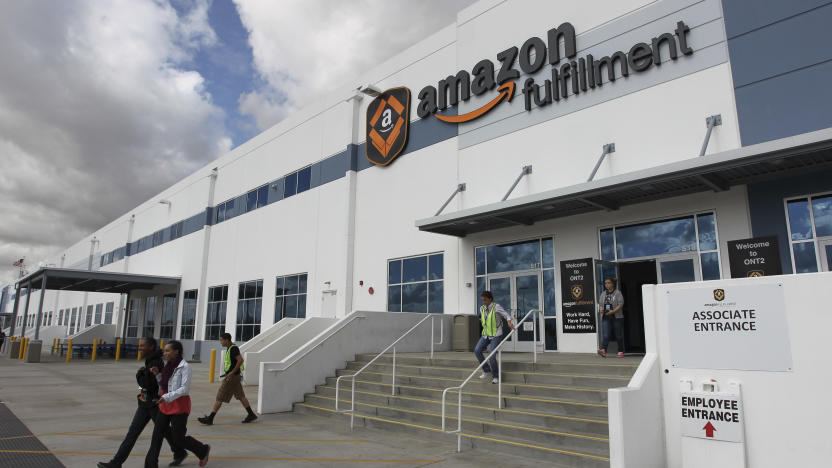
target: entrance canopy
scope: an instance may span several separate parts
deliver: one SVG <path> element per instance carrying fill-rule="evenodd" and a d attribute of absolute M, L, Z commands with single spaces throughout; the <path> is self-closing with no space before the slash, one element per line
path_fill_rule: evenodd
<path fill-rule="evenodd" d="M 53 268 L 42 268 L 37 271 L 17 281 L 17 287 L 22 288 L 31 286 L 33 290 L 39 289 L 109 293 L 129 293 L 135 290 L 150 290 L 157 286 L 163 285 L 178 286 L 182 278 L 176 277 L 157 276 L 123 273 Z"/>
<path fill-rule="evenodd" d="M 751 183 L 769 179 L 832 168 L 832 128 L 723 152 L 694 158 L 606 178 L 419 220 L 415 224 L 422 231 L 461 237 L 474 233 L 518 225 L 531 225 L 539 221 L 564 217 L 600 210 L 616 210 L 623 206 L 710 190 L 716 192 L 728 190 L 731 186 Z"/>

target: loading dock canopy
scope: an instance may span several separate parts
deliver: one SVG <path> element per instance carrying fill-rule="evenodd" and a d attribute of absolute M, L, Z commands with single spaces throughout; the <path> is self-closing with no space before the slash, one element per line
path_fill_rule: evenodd
<path fill-rule="evenodd" d="M 416 222 L 418 230 L 461 237 L 469 234 L 518 225 L 531 225 L 539 221 L 564 217 L 600 210 L 616 210 L 623 206 L 711 190 L 716 192 L 728 190 L 732 186 L 832 168 L 832 128 L 681 161 L 553 190 L 423 219 Z"/>
<path fill-rule="evenodd" d="M 17 281 L 17 286 L 23 288 L 30 285 L 33 290 L 39 289 L 112 293 L 128 293 L 134 290 L 152 290 L 155 286 L 166 285 L 178 286 L 182 278 L 99 271 L 94 271 L 52 268 L 40 268 L 39 270 Z"/>

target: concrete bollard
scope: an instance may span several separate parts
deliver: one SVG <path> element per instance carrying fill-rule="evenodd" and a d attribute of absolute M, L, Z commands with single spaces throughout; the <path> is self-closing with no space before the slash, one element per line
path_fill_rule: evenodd
<path fill-rule="evenodd" d="M 73 340 L 68 338 L 67 343 L 67 347 L 66 362 L 69 363 L 71 359 L 72 349 Z"/>
<path fill-rule="evenodd" d="M 15 341 L 10 342 L 8 347 L 9 359 L 18 359 L 21 343 L 19 340 L 13 340 Z"/>
<path fill-rule="evenodd" d="M 137 361 L 140 361 L 141 359 L 141 351 L 142 339 L 140 339 L 138 340 L 137 353 Z"/>
<path fill-rule="evenodd" d="M 117 340 L 115 352 L 115 358 L 114 358 L 116 362 L 120 360 L 121 344 L 121 338 L 117 339 Z"/>
<path fill-rule="evenodd" d="M 34 340 L 29 343 L 27 339 L 26 362 L 29 363 L 37 363 L 41 362 L 41 356 L 43 342 L 39 340 Z"/>
<path fill-rule="evenodd" d="M 213 383 L 215 380 L 216 355 L 216 349 L 212 349 L 211 351 L 211 355 L 209 369 L 209 383 Z"/>
<path fill-rule="evenodd" d="M 91 362 L 95 362 L 97 354 L 97 349 L 99 340 L 98 339 L 94 339 L 93 341 L 91 355 Z"/>

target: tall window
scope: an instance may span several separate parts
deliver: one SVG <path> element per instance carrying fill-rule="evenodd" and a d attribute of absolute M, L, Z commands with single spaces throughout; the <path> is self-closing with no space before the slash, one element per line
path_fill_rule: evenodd
<path fill-rule="evenodd" d="M 108 302 L 105 308 L 104 323 L 108 324 L 112 324 L 113 320 L 114 302 Z"/>
<path fill-rule="evenodd" d="M 176 295 L 167 295 L 163 297 L 162 312 L 160 334 L 159 333 L 160 338 L 171 339 L 175 337 L 176 317 L 177 310 L 176 309 Z"/>
<path fill-rule="evenodd" d="M 633 225 L 615 227 L 601 230 L 600 235 L 601 259 L 611 261 L 691 252 L 699 255 L 702 280 L 721 279 L 717 232 L 714 213 L 703 213 L 695 216 L 689 216 Z"/>
<path fill-rule="evenodd" d="M 228 288 L 226 285 L 209 288 L 209 294 L 206 317 L 205 340 L 215 340 L 219 339 L 220 334 L 225 331 Z"/>
<path fill-rule="evenodd" d="M 48 322 L 47 326 L 52 326 L 53 312 L 54 311 L 50 311 L 49 314 Z"/>
<path fill-rule="evenodd" d="M 444 279 L 443 253 L 391 260 L 388 261 L 388 311 L 393 311 L 443 313 L 444 295 L 443 277 Z"/>
<path fill-rule="evenodd" d="M 63 310 L 61 309 L 59 309 L 59 313 L 57 319 L 57 325 L 59 326 L 63 325 Z"/>
<path fill-rule="evenodd" d="M 153 296 L 145 299 L 144 325 L 142 335 L 144 337 L 153 337 L 155 333 L 155 317 L 157 302 L 157 297 Z"/>
<path fill-rule="evenodd" d="M 194 337 L 196 309 L 197 307 L 197 290 L 184 291 L 183 298 L 182 322 L 180 336 L 181 339 L 193 339 Z"/>
<path fill-rule="evenodd" d="M 85 328 L 90 327 L 92 324 L 94 306 L 92 305 L 87 306 L 85 321 Z"/>
<path fill-rule="evenodd" d="M 277 277 L 276 282 L 276 293 L 274 322 L 276 322 L 286 317 L 295 318 L 306 318 L 307 288 L 307 274 L 299 274 L 293 275 Z"/>
<path fill-rule="evenodd" d="M 127 316 L 126 325 L 126 337 L 130 337 L 134 338 L 138 336 L 139 321 L 138 319 L 139 309 L 141 304 L 141 300 L 137 298 L 134 298 L 129 301 Z"/>
<path fill-rule="evenodd" d="M 95 306 L 95 310 L 94 323 L 97 324 L 101 324 L 102 315 L 103 309 L 103 304 L 98 304 Z"/>
<path fill-rule="evenodd" d="M 77 308 L 72 308 L 71 311 L 71 318 L 69 332 L 70 334 L 74 334 L 76 329 L 77 312 Z"/>
<path fill-rule="evenodd" d="M 832 194 L 823 194 L 792 199 L 786 201 L 786 207 L 788 222 L 793 272 L 802 273 L 822 271 L 832 271 Z"/>
<path fill-rule="evenodd" d="M 235 338 L 240 341 L 248 341 L 253 337 L 260 333 L 263 284 L 263 280 L 257 280 L 239 284 L 237 310 L 237 322 Z"/>

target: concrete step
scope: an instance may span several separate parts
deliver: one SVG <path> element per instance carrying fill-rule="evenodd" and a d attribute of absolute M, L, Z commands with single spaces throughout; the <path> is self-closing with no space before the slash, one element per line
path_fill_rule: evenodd
<path fill-rule="evenodd" d="M 502 383 L 502 395 L 511 395 L 556 398 L 595 403 L 606 403 L 607 397 L 607 389 L 531 384 Z M 438 377 L 417 376 L 403 375 L 397 372 L 396 377 L 396 386 L 403 385 L 414 386 L 427 389 L 443 389 L 459 385 L 462 381 Z M 484 379 L 475 378 L 466 383 L 465 390 L 476 393 L 492 394 L 496 397 L 498 393 L 498 385 L 491 383 L 491 376 L 489 375 Z M 391 384 L 393 379 L 391 374 L 386 374 L 364 371 L 357 378 L 364 381 Z M 350 370 L 338 370 L 336 375 L 352 375 Z M 342 383 L 350 381 L 348 379 L 342 379 Z"/>
<path fill-rule="evenodd" d="M 559 374 L 567 374 L 609 376 L 632 376 L 639 364 L 641 357 L 611 358 L 603 358 L 591 355 L 580 355 L 576 356 L 566 355 L 562 357 L 544 359 L 539 355 L 540 360 L 536 363 L 532 363 L 532 355 L 528 353 L 503 353 L 503 370 L 510 372 L 541 372 Z M 433 360 L 427 355 L 409 353 L 397 354 L 396 359 L 398 364 L 418 366 L 454 367 L 458 368 L 469 369 L 469 374 L 478 364 L 472 353 L 437 353 Z M 368 362 L 377 356 L 368 354 L 357 354 L 353 360 L 357 362 Z M 392 354 L 388 353 L 376 359 L 375 363 L 392 364 Z"/>
<path fill-rule="evenodd" d="M 563 448 L 530 442 L 524 439 L 511 436 L 501 436 L 478 433 L 469 433 L 463 430 L 462 439 L 464 447 L 475 447 L 489 450 L 535 458 L 566 466 L 581 468 L 605 468 L 609 466 L 608 456 L 582 452 L 567 446 Z M 441 429 L 427 425 L 398 420 L 392 418 L 356 412 L 355 417 L 355 427 L 365 427 L 383 430 L 414 434 L 420 437 L 444 442 L 453 441 L 456 435 L 443 433 Z M 349 415 L 337 414 L 331 407 L 321 406 L 306 402 L 295 404 L 295 411 L 303 413 L 334 416 L 340 418 L 349 418 Z M 499 462 L 504 465 L 505 460 Z"/>
<path fill-rule="evenodd" d="M 502 371 L 502 378 L 505 383 L 518 383 L 548 385 L 561 385 L 605 389 L 626 386 L 631 376 L 578 374 L 519 371 Z M 396 370 L 397 374 L 416 375 L 431 377 L 441 377 L 461 381 L 468 377 L 473 370 L 474 366 L 467 368 L 402 364 L 397 358 Z M 367 367 L 366 371 L 391 374 L 393 369 L 392 363 L 381 363 L 377 361 Z M 348 363 L 346 368 L 353 373 L 366 365 L 366 361 L 354 361 Z"/>
<path fill-rule="evenodd" d="M 591 402 L 562 398 L 557 398 L 542 396 L 529 396 L 503 393 L 503 407 L 511 409 L 526 410 L 561 415 L 599 419 L 607 419 L 607 403 Z M 420 387 L 397 382 L 396 389 L 396 395 L 440 401 L 442 397 L 443 388 L 435 387 Z M 487 393 L 479 392 L 465 386 L 462 396 L 463 403 L 489 407 L 497 407 L 496 389 Z M 391 394 L 392 384 L 367 380 L 363 380 L 363 376 L 359 376 L 355 385 L 357 391 L 365 391 L 383 394 Z M 342 390 L 348 396 L 352 383 L 346 378 L 342 383 Z M 335 388 L 335 377 L 328 377 L 325 384 L 326 387 Z M 457 400 L 457 395 L 450 391 L 447 396 L 447 400 Z M 317 386 L 316 393 L 320 392 L 322 386 Z"/>
<path fill-rule="evenodd" d="M 464 416 L 476 419 L 496 421 L 516 425 L 531 425 L 559 431 L 607 437 L 608 431 L 608 426 L 606 418 L 591 418 L 570 416 L 564 413 L 555 413 L 556 407 L 551 407 L 549 413 L 535 411 L 506 408 L 498 409 L 495 404 L 487 405 L 463 404 Z M 356 402 L 436 413 L 441 414 L 441 401 L 423 398 L 402 396 L 392 396 L 388 393 L 384 393 L 356 390 Z M 317 394 L 308 394 L 307 398 L 314 396 L 329 398 L 334 401 L 335 395 L 335 387 L 319 386 Z M 455 395 L 446 402 L 446 410 L 450 414 L 457 415 L 457 400 Z M 350 403 L 350 393 L 348 389 L 339 396 L 342 401 L 341 409 L 348 408 Z"/>
<path fill-rule="evenodd" d="M 533 425 L 522 425 L 477 418 L 463 412 L 463 432 L 505 439 L 514 438 L 525 442 L 536 443 L 546 446 L 568 447 L 586 453 L 608 457 L 608 439 L 606 435 L 586 434 L 564 431 Z M 356 401 L 357 413 L 412 423 L 441 429 L 441 410 L 436 412 L 393 407 L 384 405 L 378 405 Z M 311 394 L 306 396 L 305 402 L 317 406 L 335 410 L 335 398 Z M 450 430 L 458 426 L 456 411 L 449 411 L 446 417 L 446 428 Z M 342 398 L 340 410 L 349 409 L 350 400 Z"/>

